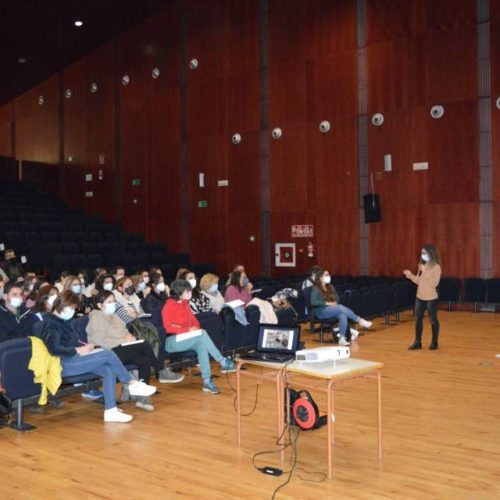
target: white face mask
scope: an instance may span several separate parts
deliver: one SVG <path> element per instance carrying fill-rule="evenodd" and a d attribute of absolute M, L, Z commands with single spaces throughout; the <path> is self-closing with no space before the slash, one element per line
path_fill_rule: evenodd
<path fill-rule="evenodd" d="M 195 278 L 192 278 L 187 280 L 191 286 L 192 290 L 193 289 L 196 287 L 197 281 Z"/>
<path fill-rule="evenodd" d="M 106 283 L 104 284 L 103 285 L 103 289 L 107 291 L 112 291 L 113 289 L 113 283 Z"/>
<path fill-rule="evenodd" d="M 140 292 L 141 292 L 146 288 L 146 284 L 144 282 L 140 282 L 137 286 L 137 290 Z"/>
<path fill-rule="evenodd" d="M 187 301 L 190 301 L 192 297 L 192 295 L 191 291 L 187 291 L 183 293 L 182 298 Z"/>
<path fill-rule="evenodd" d="M 54 303 L 57 298 L 57 295 L 52 295 L 47 298 L 47 302 L 50 307 L 52 307 Z"/>
<path fill-rule="evenodd" d="M 430 261 L 430 257 L 427 253 L 423 252 L 421 254 L 421 258 L 424 262 L 428 262 Z"/>
<path fill-rule="evenodd" d="M 146 285 L 148 284 L 150 280 L 149 276 L 145 276 L 144 275 L 143 280 Z"/>
<path fill-rule="evenodd" d="M 116 302 L 111 302 L 113 303 L 107 303 L 103 304 L 103 306 L 102 310 L 105 315 L 111 315 L 115 313 L 116 309 Z"/>
<path fill-rule="evenodd" d="M 20 297 L 12 297 L 9 302 L 11 307 L 16 308 L 16 309 L 22 305 L 23 301 L 24 300 Z"/>
<path fill-rule="evenodd" d="M 82 286 L 80 285 L 73 285 L 71 288 L 72 292 L 77 295 L 81 293 L 82 289 Z"/>
<path fill-rule="evenodd" d="M 160 293 L 164 292 L 166 287 L 164 282 L 159 282 L 155 287 L 156 291 Z"/>
<path fill-rule="evenodd" d="M 75 313 L 75 309 L 74 309 L 70 307 L 67 307 L 63 309 L 63 310 L 60 314 L 60 318 L 65 321 L 72 319 Z"/>
<path fill-rule="evenodd" d="M 324 284 L 330 284 L 331 280 L 331 276 L 327 275 L 325 277 L 324 275 L 321 279 Z"/>

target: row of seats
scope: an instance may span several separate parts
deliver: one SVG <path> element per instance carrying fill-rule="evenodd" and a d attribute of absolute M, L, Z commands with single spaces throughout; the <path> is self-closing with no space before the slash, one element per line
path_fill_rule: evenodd
<path fill-rule="evenodd" d="M 44 232 L 46 231 L 59 233 L 64 232 L 76 232 L 81 231 L 88 232 L 105 233 L 109 232 L 118 233 L 123 233 L 121 227 L 114 225 L 101 222 L 77 220 L 74 218 L 62 215 L 45 220 L 28 219 L 12 219 L 12 216 L 2 218 L 0 225 L 0 232 L 4 234 L 10 231 L 37 232 Z"/>
<path fill-rule="evenodd" d="M 441 300 L 447 302 L 450 310 L 452 303 L 470 303 L 474 304 L 474 311 L 477 311 L 477 305 L 482 303 L 489 304 L 500 304 L 500 279 L 464 278 L 446 277 L 441 279 L 439 286 L 439 294 Z"/>

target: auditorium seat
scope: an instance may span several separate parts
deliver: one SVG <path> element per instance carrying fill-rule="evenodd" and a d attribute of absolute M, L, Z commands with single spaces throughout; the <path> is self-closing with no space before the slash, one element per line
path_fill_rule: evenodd
<path fill-rule="evenodd" d="M 448 310 L 451 311 L 451 304 L 456 303 L 460 301 L 461 289 L 462 284 L 460 278 L 450 277 L 443 277 L 440 281 L 438 289 L 439 289 L 439 302 L 448 302 Z"/>
<path fill-rule="evenodd" d="M 493 304 L 500 304 L 500 279 L 489 279 L 487 282 L 487 297 L 488 303 Z"/>
<path fill-rule="evenodd" d="M 468 303 L 474 303 L 474 312 L 477 312 L 477 304 L 486 302 L 486 292 L 487 280 L 480 278 L 464 278 L 464 301 Z"/>

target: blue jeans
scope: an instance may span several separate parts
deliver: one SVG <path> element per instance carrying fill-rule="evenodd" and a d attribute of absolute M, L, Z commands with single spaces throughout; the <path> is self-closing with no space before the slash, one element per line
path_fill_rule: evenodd
<path fill-rule="evenodd" d="M 208 335 L 205 330 L 202 330 L 202 334 L 179 342 L 176 339 L 176 335 L 167 335 L 165 351 L 168 352 L 174 353 L 191 350 L 196 351 L 201 370 L 202 379 L 211 379 L 211 371 L 209 358 L 209 354 L 219 363 L 222 361 L 223 357 L 222 355 Z"/>
<path fill-rule="evenodd" d="M 339 323 L 339 332 L 341 336 L 345 336 L 347 332 L 348 324 L 348 319 L 357 322 L 360 318 L 350 309 L 342 305 L 338 304 L 334 306 L 326 306 L 317 310 L 316 310 L 315 314 L 318 319 L 338 319 Z"/>
<path fill-rule="evenodd" d="M 110 409 L 116 407 L 116 381 L 117 377 L 122 383 L 129 383 L 133 378 L 113 351 L 109 350 L 104 350 L 96 353 L 83 356 L 78 355 L 66 357 L 61 357 L 62 368 L 62 376 L 74 376 L 89 373 L 97 374 L 103 378 L 103 391 L 104 395 L 105 409 Z"/>

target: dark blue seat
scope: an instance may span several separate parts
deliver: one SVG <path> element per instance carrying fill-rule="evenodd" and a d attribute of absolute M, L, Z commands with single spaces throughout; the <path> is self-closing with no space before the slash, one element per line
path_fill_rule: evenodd
<path fill-rule="evenodd" d="M 218 349 L 222 351 L 224 338 L 223 337 L 223 324 L 221 318 L 217 313 L 213 312 L 199 312 L 196 316 L 201 326 L 207 333 Z"/>
<path fill-rule="evenodd" d="M 477 312 L 477 304 L 486 302 L 487 280 L 480 278 L 465 278 L 463 282 L 464 282 L 464 301 L 470 303 L 474 303 L 474 312 Z"/>
<path fill-rule="evenodd" d="M 451 304 L 459 302 L 461 293 L 462 283 L 460 278 L 450 277 L 442 277 L 438 286 L 439 292 L 439 301 L 448 302 L 448 310 L 451 311 Z"/>

